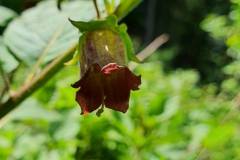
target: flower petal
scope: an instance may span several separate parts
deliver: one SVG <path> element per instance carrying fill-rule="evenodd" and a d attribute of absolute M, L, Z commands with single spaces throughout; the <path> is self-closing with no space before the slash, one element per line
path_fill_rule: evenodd
<path fill-rule="evenodd" d="M 81 87 L 79 88 L 81 89 L 77 91 L 76 96 L 76 100 L 79 104 L 81 106 L 82 112 L 81 114 L 85 114 L 89 112 L 91 112 L 95 110 L 102 104 L 104 96 L 103 88 L 102 85 L 101 74 L 100 70 L 101 70 L 100 66 L 97 64 L 93 64 L 79 81 L 72 85 L 72 87 L 77 88 Z"/>
<path fill-rule="evenodd" d="M 127 67 L 119 66 L 115 63 L 110 63 L 102 68 L 101 72 L 103 73 L 104 90 L 105 100 L 104 98 L 104 103 L 107 107 L 115 110 L 120 111 L 125 113 L 127 111 L 129 104 L 130 90 L 137 90 L 139 85 L 141 84 L 141 77 L 139 76 L 135 76 Z"/>

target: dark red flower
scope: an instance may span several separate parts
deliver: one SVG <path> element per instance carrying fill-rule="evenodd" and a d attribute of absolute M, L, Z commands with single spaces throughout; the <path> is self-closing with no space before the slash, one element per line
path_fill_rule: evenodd
<path fill-rule="evenodd" d="M 137 90 L 139 85 L 141 84 L 141 76 L 136 76 L 124 65 L 124 51 L 122 42 L 120 38 L 114 32 L 106 30 L 101 30 L 99 31 L 88 32 L 85 37 L 81 50 L 81 71 L 83 75 L 79 81 L 72 85 L 75 88 L 80 88 L 76 94 L 76 101 L 80 104 L 82 111 L 82 115 L 93 111 L 99 108 L 101 105 L 124 113 L 127 111 L 129 104 L 130 90 Z M 113 50 L 115 53 L 111 54 Z M 114 47 L 110 45 L 115 45 Z"/>
<path fill-rule="evenodd" d="M 139 85 L 141 84 L 141 80 L 140 76 L 135 76 L 127 67 L 119 66 L 115 63 L 110 63 L 102 68 L 97 64 L 92 65 L 83 77 L 77 82 L 72 87 L 81 89 L 76 93 L 76 100 L 82 108 L 82 114 L 94 111 L 102 105 L 115 110 L 123 112 L 126 112 L 128 108 L 128 104 L 130 95 L 130 90 L 137 90 Z"/>

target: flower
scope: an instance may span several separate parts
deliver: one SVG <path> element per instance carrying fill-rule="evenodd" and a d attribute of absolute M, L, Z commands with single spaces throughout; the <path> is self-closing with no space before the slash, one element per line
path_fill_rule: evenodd
<path fill-rule="evenodd" d="M 125 113 L 127 111 L 129 104 L 130 91 L 139 89 L 138 87 L 141 83 L 141 76 L 137 76 L 132 73 L 126 66 L 125 53 L 125 47 L 123 42 L 119 35 L 113 31 L 105 29 L 99 29 L 101 30 L 90 31 L 85 33 L 82 37 L 81 45 L 80 50 L 81 55 L 80 58 L 80 64 L 82 76 L 80 80 L 71 86 L 79 89 L 76 94 L 76 100 L 80 106 L 82 110 L 81 114 L 85 114 L 93 111 L 97 109 L 102 106 L 118 111 Z"/>

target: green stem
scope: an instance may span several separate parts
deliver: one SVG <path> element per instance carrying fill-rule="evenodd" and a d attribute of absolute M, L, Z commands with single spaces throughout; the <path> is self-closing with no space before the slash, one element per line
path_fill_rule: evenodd
<path fill-rule="evenodd" d="M 100 17 L 100 13 L 97 2 L 96 0 L 93 0 L 94 5 L 97 15 L 97 19 L 98 19 L 102 18 Z"/>
<path fill-rule="evenodd" d="M 18 91 L 13 94 L 7 101 L 2 104 L 0 104 L 0 119 L 1 119 L 7 114 L 14 109 L 23 101 L 38 89 L 41 87 L 51 78 L 62 68 L 64 67 L 64 62 L 68 61 L 72 56 L 76 48 L 76 45 L 74 45 L 74 46 L 62 54 L 61 55 L 63 56 L 61 56 L 56 59 L 45 68 L 41 73 L 38 78 L 37 78 L 25 85 Z"/>

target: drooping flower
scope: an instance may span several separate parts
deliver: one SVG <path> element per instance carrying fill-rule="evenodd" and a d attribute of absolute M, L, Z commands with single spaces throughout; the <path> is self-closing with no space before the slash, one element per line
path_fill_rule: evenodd
<path fill-rule="evenodd" d="M 141 77 L 133 74 L 127 67 L 128 59 L 132 60 L 134 56 L 129 54 L 130 51 L 132 51 L 131 45 L 129 42 L 129 38 L 126 34 L 126 28 L 123 26 L 118 26 L 116 20 L 111 17 L 105 21 L 96 21 L 94 25 L 88 24 L 89 28 L 86 27 L 88 22 L 72 22 L 74 26 L 78 27 L 83 34 L 80 39 L 79 44 L 80 63 L 81 73 L 81 79 L 71 86 L 75 88 L 79 88 L 76 94 L 76 100 L 79 104 L 82 110 L 82 114 L 86 114 L 104 106 L 111 109 L 125 113 L 127 111 L 129 104 L 130 90 L 137 90 L 141 82 Z M 95 26 L 92 29 L 91 26 Z M 82 30 L 84 27 L 84 31 Z"/>

